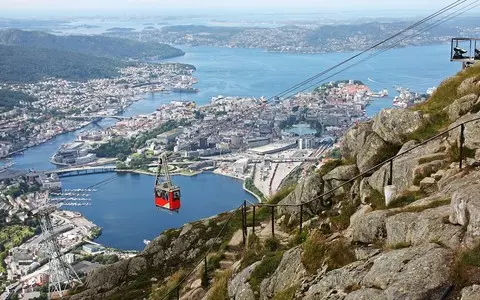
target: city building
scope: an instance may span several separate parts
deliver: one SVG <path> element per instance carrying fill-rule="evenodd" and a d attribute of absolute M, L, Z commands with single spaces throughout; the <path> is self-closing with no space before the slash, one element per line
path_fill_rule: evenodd
<path fill-rule="evenodd" d="M 314 147 L 314 137 L 310 136 L 303 136 L 305 137 L 301 137 L 298 141 L 298 147 L 300 150 L 311 149 Z"/>
<path fill-rule="evenodd" d="M 82 246 L 82 250 L 89 254 L 95 254 L 100 252 L 104 250 L 104 247 L 97 245 L 90 244 L 86 244 Z"/>
<path fill-rule="evenodd" d="M 266 137 L 262 137 L 260 138 L 256 138 L 247 140 L 247 146 L 250 148 L 258 147 L 262 146 L 267 145 L 270 143 L 270 138 Z"/>
<path fill-rule="evenodd" d="M 248 158 L 244 158 L 237 160 L 233 165 L 233 170 L 238 173 L 243 173 L 247 170 L 248 166 L 249 160 Z"/>
<path fill-rule="evenodd" d="M 232 135 L 230 139 L 230 147 L 233 149 L 238 149 L 242 147 L 243 145 L 243 136 L 236 134 L 234 135 Z"/>

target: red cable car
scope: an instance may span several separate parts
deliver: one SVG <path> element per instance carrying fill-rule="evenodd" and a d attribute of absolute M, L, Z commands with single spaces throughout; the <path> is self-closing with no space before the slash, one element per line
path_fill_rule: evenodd
<path fill-rule="evenodd" d="M 168 168 L 168 164 L 166 155 L 161 155 L 159 158 L 157 171 L 156 176 L 154 194 L 155 192 L 155 206 L 172 211 L 180 210 L 180 188 L 172 183 Z M 163 167 L 165 177 L 162 181 L 161 173 Z"/>

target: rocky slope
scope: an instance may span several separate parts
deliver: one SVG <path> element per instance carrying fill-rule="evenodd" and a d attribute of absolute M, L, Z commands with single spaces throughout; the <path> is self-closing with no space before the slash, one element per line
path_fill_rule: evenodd
<path fill-rule="evenodd" d="M 303 233 L 298 233 L 298 207 L 277 208 L 274 239 L 270 237 L 268 211 L 257 210 L 256 235 L 250 234 L 245 248 L 241 243 L 239 214 L 228 225 L 228 229 L 217 239 L 215 235 L 226 222 L 227 214 L 185 226 L 180 230 L 167 231 L 154 241 L 137 257 L 98 269 L 88 276 L 85 288 L 71 299 L 143 299 L 162 299 L 185 275 L 181 268 L 189 271 L 211 244 L 215 246 L 208 259 L 210 279 L 204 280 L 201 269 L 185 279 L 179 291 L 182 299 L 326 299 L 344 300 L 367 299 L 439 299 L 450 286 L 454 288 L 448 299 L 480 299 L 480 195 L 480 121 L 473 121 L 465 125 L 465 157 L 463 168 L 459 169 L 459 128 L 425 144 L 420 143 L 440 131 L 480 116 L 480 67 L 474 66 L 443 83 L 431 100 L 415 108 L 384 110 L 369 122 L 356 125 L 347 132 L 341 144 L 343 160 L 328 163 L 282 200 L 282 204 L 303 203 L 344 184 L 325 200 L 311 203 L 304 211 Z M 421 145 L 394 160 L 391 190 L 396 192 L 387 202 L 383 195 L 390 176 L 390 165 L 372 168 L 388 158 L 417 146 Z M 349 183 L 348 181 L 364 171 L 363 176 Z M 324 206 L 331 201 L 331 207 Z"/>

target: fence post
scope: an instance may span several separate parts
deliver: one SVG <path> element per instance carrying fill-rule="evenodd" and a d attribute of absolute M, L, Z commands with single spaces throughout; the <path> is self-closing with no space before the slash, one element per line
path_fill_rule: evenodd
<path fill-rule="evenodd" d="M 303 204 L 301 204 L 300 207 L 300 234 L 302 233 L 303 225 Z"/>
<path fill-rule="evenodd" d="M 389 176 L 388 185 L 392 185 L 393 183 L 393 159 L 391 159 L 390 162 L 389 166 L 390 168 L 390 172 Z"/>
<path fill-rule="evenodd" d="M 208 271 L 207 266 L 208 268 L 207 263 L 207 258 L 205 255 L 204 262 L 204 274 L 205 282 L 205 286 L 208 286 Z"/>
<path fill-rule="evenodd" d="M 462 169 L 463 163 L 463 152 L 464 142 L 465 140 L 464 135 L 465 125 L 463 124 L 461 124 L 460 137 L 459 156 L 460 154 L 459 161 L 459 168 Z"/>
<path fill-rule="evenodd" d="M 271 224 L 272 222 L 271 228 L 272 232 L 272 236 L 273 238 L 275 234 L 274 231 L 274 211 L 275 207 L 273 206 L 271 206 Z"/>
<path fill-rule="evenodd" d="M 242 210 L 242 234 L 243 244 L 246 245 L 245 229 L 246 217 L 246 213 L 244 207 L 245 209 L 245 201 L 243 206 L 242 204 L 241 212 Z"/>
<path fill-rule="evenodd" d="M 254 235 L 255 233 L 255 213 L 256 207 L 254 204 L 253 209 L 253 216 L 252 220 L 253 218 L 252 222 L 253 220 L 252 231 Z"/>

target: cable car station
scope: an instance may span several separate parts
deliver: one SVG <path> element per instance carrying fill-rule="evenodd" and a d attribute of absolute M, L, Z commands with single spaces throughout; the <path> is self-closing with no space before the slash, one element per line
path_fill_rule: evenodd
<path fill-rule="evenodd" d="M 451 62 L 462 62 L 462 68 L 465 68 L 471 65 L 480 60 L 480 39 L 474 38 L 452 38 L 451 43 Z"/>

